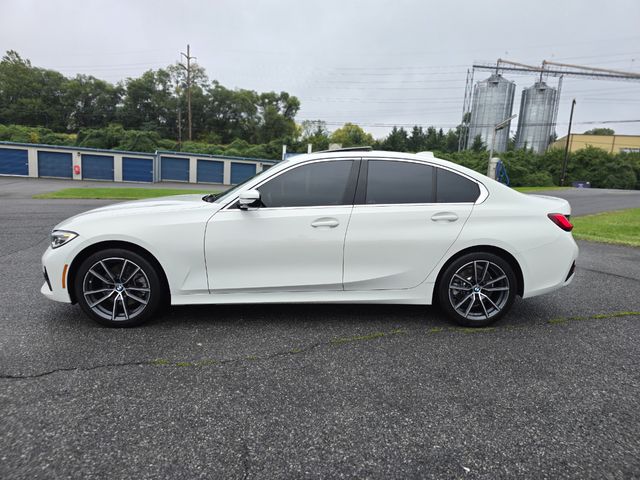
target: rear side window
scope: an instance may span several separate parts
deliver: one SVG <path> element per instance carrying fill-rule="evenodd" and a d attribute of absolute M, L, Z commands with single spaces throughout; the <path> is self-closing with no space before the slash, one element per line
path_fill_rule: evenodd
<path fill-rule="evenodd" d="M 279 175 L 258 188 L 261 194 L 261 201 L 264 207 L 294 207 L 339 205 L 352 204 L 353 194 L 350 188 L 350 174 L 354 162 L 350 160 L 336 160 L 302 165 Z"/>
<path fill-rule="evenodd" d="M 480 192 L 478 185 L 474 182 L 462 176 L 447 170 L 437 168 L 437 190 L 436 201 L 439 203 L 473 203 L 478 199 Z"/>
<path fill-rule="evenodd" d="M 418 203 L 433 203 L 433 185 L 434 167 L 418 163 L 382 160 L 369 160 L 365 204 L 395 204 Z"/>

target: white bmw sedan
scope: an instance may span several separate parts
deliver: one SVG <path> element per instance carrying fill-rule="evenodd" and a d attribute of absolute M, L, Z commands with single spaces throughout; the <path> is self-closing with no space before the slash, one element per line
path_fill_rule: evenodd
<path fill-rule="evenodd" d="M 115 204 L 79 214 L 57 225 L 51 235 L 51 245 L 42 257 L 45 282 L 40 292 L 52 300 L 79 304 L 89 317 L 106 326 L 135 326 L 153 317 L 162 304 L 293 303 L 317 302 L 417 304 L 428 305 L 437 302 L 452 320 L 466 326 L 484 326 L 502 317 L 510 308 L 516 295 L 526 298 L 550 292 L 572 282 L 578 250 L 571 234 L 569 202 L 556 198 L 522 194 L 479 173 L 430 155 L 358 150 L 347 150 L 296 156 L 265 171 L 221 195 L 185 195 Z"/>

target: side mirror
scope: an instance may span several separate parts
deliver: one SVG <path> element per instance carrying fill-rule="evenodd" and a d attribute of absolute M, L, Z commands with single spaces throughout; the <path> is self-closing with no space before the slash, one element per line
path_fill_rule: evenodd
<path fill-rule="evenodd" d="M 240 194 L 238 199 L 239 203 L 239 208 L 245 210 L 256 208 L 260 206 L 260 192 L 254 189 L 252 190 L 248 190 L 241 193 Z"/>

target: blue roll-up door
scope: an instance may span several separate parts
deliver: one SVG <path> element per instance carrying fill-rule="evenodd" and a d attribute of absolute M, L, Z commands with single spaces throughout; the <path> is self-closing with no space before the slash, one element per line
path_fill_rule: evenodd
<path fill-rule="evenodd" d="M 114 157 L 110 156 L 89 154 L 82 154 L 81 158 L 82 164 L 82 179 L 99 180 L 107 180 L 114 181 Z"/>
<path fill-rule="evenodd" d="M 224 161 L 219 161 L 203 160 L 199 159 L 197 162 L 197 182 L 216 183 L 224 183 Z"/>
<path fill-rule="evenodd" d="M 38 151 L 38 175 L 41 177 L 73 178 L 72 167 L 72 153 L 58 152 Z"/>
<path fill-rule="evenodd" d="M 178 181 L 189 182 L 189 159 L 187 158 L 161 156 L 161 180 L 166 181 Z"/>
<path fill-rule="evenodd" d="M 123 175 L 123 181 L 153 182 L 153 160 L 145 158 L 123 157 L 122 161 Z"/>
<path fill-rule="evenodd" d="M 28 152 L 27 150 L 0 148 L 0 174 L 7 175 L 28 175 Z"/>
<path fill-rule="evenodd" d="M 256 174 L 256 164 L 252 163 L 245 163 L 231 162 L 231 184 L 239 184 L 252 177 Z"/>

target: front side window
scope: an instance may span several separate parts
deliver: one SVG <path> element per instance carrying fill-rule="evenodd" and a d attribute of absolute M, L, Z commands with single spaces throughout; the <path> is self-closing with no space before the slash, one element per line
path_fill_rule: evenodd
<path fill-rule="evenodd" d="M 352 205 L 353 195 L 349 195 L 350 175 L 354 161 L 350 160 L 337 160 L 312 163 L 294 168 L 274 178 L 258 188 L 261 194 L 262 206 L 267 208 L 288 207 L 322 206 L 329 205 Z"/>
<path fill-rule="evenodd" d="M 478 199 L 480 192 L 478 184 L 460 175 L 444 169 L 438 168 L 437 177 L 437 197 L 436 201 L 439 203 L 473 203 Z"/>
<path fill-rule="evenodd" d="M 432 203 L 434 199 L 433 185 L 434 167 L 418 163 L 386 160 L 369 160 L 365 204 L 396 204 L 419 203 Z"/>

